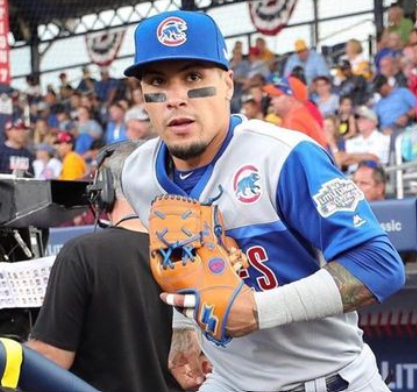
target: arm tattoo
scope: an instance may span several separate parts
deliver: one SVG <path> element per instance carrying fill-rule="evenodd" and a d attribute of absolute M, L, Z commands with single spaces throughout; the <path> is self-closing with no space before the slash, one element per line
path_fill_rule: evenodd
<path fill-rule="evenodd" d="M 344 310 L 345 313 L 356 310 L 360 307 L 372 304 L 376 302 L 376 298 L 364 284 L 350 273 L 350 272 L 337 262 L 330 262 L 324 267 L 332 276 L 336 283 L 340 292 Z"/>

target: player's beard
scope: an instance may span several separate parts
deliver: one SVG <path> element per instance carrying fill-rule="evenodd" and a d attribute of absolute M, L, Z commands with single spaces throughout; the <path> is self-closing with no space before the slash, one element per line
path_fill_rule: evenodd
<path fill-rule="evenodd" d="M 208 146 L 208 143 L 202 141 L 198 141 L 193 143 L 189 145 L 181 145 L 167 146 L 170 152 L 173 157 L 183 160 L 187 160 L 191 159 L 196 158 L 205 152 Z"/>

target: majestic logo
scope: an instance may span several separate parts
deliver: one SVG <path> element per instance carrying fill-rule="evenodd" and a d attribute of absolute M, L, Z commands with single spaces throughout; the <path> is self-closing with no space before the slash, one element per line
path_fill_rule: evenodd
<path fill-rule="evenodd" d="M 355 228 L 357 228 L 361 226 L 366 223 L 366 220 L 362 218 L 357 214 L 355 214 L 353 218 L 353 223 Z"/>
<path fill-rule="evenodd" d="M 157 36 L 159 41 L 164 45 L 173 47 L 183 45 L 187 40 L 187 36 L 185 32 L 187 30 L 187 26 L 186 22 L 182 19 L 178 17 L 169 17 L 162 21 L 159 25 L 157 29 Z"/>
<path fill-rule="evenodd" d="M 359 202 L 364 199 L 364 195 L 351 180 L 345 179 L 337 178 L 323 184 L 319 192 L 312 197 L 316 203 L 318 212 L 325 218 L 330 216 L 337 212 L 343 212 L 341 211 L 351 212 L 355 211 Z"/>
<path fill-rule="evenodd" d="M 225 261 L 221 258 L 220 258 L 216 257 L 218 258 L 213 258 L 209 260 L 208 265 L 209 270 L 213 273 L 217 275 L 222 273 L 225 269 Z"/>
<path fill-rule="evenodd" d="M 244 203 L 253 203 L 257 201 L 262 195 L 262 191 L 261 187 L 259 183 L 261 178 L 257 168 L 252 165 L 245 165 L 238 170 L 234 177 L 233 184 L 235 194 L 238 200 Z"/>

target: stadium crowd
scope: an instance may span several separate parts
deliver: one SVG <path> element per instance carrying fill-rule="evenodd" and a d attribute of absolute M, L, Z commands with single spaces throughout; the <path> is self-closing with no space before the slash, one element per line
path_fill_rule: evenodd
<path fill-rule="evenodd" d="M 307 134 L 328 150 L 343 171 L 352 174 L 365 163 L 379 170 L 392 162 L 396 137 L 403 135 L 403 155 L 405 160 L 416 159 L 417 53 L 417 28 L 412 20 L 405 17 L 403 8 L 395 2 L 388 10 L 388 25 L 378 37 L 376 55 L 369 61 L 365 55 L 362 43 L 354 38 L 347 41 L 339 55 L 331 59 L 327 58 L 300 39 L 294 43 L 294 52 L 284 57 L 278 56 L 269 49 L 264 37 L 258 37 L 246 56 L 241 41 L 236 41 L 230 59 L 230 65 L 234 72 L 235 92 L 232 102 L 233 113 L 241 113 L 251 119 L 263 119 L 286 128 L 298 130 Z M 27 88 L 23 91 L 12 91 L 14 117 L 6 123 L 4 136 L 0 140 L 0 173 L 29 173 L 36 178 L 73 180 L 91 177 L 95 169 L 95 157 L 102 146 L 120 141 L 146 139 L 154 136 L 148 115 L 143 108 L 140 82 L 133 78 L 117 79 L 112 77 L 108 67 L 101 67 L 98 81 L 91 76 L 88 67 L 83 67 L 81 80 L 74 84 L 63 71 L 59 76 L 59 87 L 49 86 L 43 94 L 38 78 L 32 75 L 27 77 Z M 21 119 L 29 116 L 30 124 Z"/>

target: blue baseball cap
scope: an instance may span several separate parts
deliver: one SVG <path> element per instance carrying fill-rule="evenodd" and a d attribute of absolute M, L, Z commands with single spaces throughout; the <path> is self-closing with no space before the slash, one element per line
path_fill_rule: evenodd
<path fill-rule="evenodd" d="M 143 66 L 151 63 L 169 60 L 198 60 L 212 63 L 226 70 L 229 70 L 229 64 L 226 46 L 223 36 L 220 30 L 213 19 L 208 15 L 200 12 L 180 11 L 172 11 L 159 14 L 146 19 L 141 22 L 136 29 L 135 34 L 135 63 L 124 71 L 125 76 L 133 76 L 140 77 L 140 72 Z"/>

